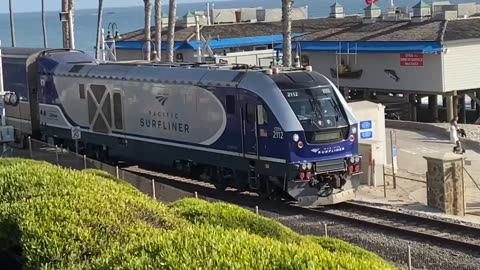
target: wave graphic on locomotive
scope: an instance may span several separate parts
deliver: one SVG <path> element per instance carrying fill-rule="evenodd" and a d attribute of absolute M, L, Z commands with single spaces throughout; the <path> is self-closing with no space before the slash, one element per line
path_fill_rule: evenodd
<path fill-rule="evenodd" d="M 20 101 L 6 105 L 7 123 L 14 126 L 16 139 L 21 144 L 28 136 L 72 147 L 71 128 L 78 127 L 83 131 L 79 149 L 86 155 L 104 161 L 126 161 L 171 166 L 201 180 L 212 182 L 219 189 L 233 187 L 239 190 L 254 190 L 260 194 L 289 196 L 305 206 L 325 205 L 352 199 L 356 185 L 351 180 L 361 174 L 357 135 L 357 121 L 337 88 L 324 76 L 308 68 L 294 69 L 248 69 L 206 64 L 169 64 L 138 62 L 99 63 L 89 55 L 77 50 L 55 49 L 1 48 L 6 91 L 13 91 Z"/>

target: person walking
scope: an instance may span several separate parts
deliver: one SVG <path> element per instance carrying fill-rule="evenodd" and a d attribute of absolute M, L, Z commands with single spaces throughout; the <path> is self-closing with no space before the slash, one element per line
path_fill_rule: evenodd
<path fill-rule="evenodd" d="M 461 141 L 459 140 L 458 133 L 460 129 L 458 126 L 458 116 L 455 116 L 450 122 L 450 141 L 455 145 L 453 149 L 453 152 L 458 154 L 462 154 L 466 152 L 465 151 L 461 144 Z"/>

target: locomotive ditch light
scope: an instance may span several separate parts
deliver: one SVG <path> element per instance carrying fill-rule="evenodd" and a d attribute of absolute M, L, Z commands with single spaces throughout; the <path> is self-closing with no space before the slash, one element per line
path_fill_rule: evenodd
<path fill-rule="evenodd" d="M 353 155 L 352 158 L 351 156 L 349 160 L 350 164 L 354 164 L 355 162 L 355 158 Z"/>
<path fill-rule="evenodd" d="M 306 165 L 308 170 L 310 170 L 312 168 L 313 164 L 311 163 L 307 163 Z"/>
<path fill-rule="evenodd" d="M 360 156 L 355 156 L 355 163 L 359 163 L 360 161 Z"/>
<path fill-rule="evenodd" d="M 355 139 L 355 136 L 354 135 L 351 135 L 350 134 L 349 139 L 352 143 Z"/>
<path fill-rule="evenodd" d="M 351 132 L 353 133 L 351 134 L 356 134 L 357 132 L 357 128 L 356 127 L 352 127 Z"/>
<path fill-rule="evenodd" d="M 293 137 L 294 142 L 298 142 L 299 140 L 299 135 L 298 134 L 294 134 Z"/>
<path fill-rule="evenodd" d="M 297 143 L 297 147 L 300 149 L 302 149 L 304 145 L 302 141 L 300 141 Z"/>

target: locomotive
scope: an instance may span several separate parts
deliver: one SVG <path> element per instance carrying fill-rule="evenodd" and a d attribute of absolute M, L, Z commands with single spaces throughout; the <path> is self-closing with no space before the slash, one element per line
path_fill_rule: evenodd
<path fill-rule="evenodd" d="M 82 135 L 78 144 L 80 151 L 90 157 L 104 161 L 123 161 L 154 164 L 170 167 L 193 176 L 202 181 L 208 181 L 221 190 L 231 187 L 241 190 L 250 190 L 266 196 L 279 195 L 292 198 L 304 207 L 331 204 L 353 199 L 355 187 L 352 180 L 361 173 L 357 133 L 357 120 L 335 85 L 323 75 L 306 68 L 268 68 L 250 69 L 245 67 L 208 64 L 152 63 L 141 61 L 102 63 L 80 50 L 54 49 L 2 48 L 2 56 L 5 91 L 12 93 L 5 96 L 7 124 L 14 126 L 16 141 L 21 144 L 28 136 L 54 144 L 73 147 L 72 129 L 80 129 Z"/>

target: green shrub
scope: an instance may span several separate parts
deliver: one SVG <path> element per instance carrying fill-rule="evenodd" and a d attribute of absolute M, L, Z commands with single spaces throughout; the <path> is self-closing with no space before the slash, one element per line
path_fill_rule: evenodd
<path fill-rule="evenodd" d="M 212 225 L 232 229 L 243 229 L 250 233 L 256 234 L 261 236 L 273 238 L 283 242 L 295 242 L 300 241 L 299 235 L 294 232 L 289 228 L 273 220 L 256 214 L 246 209 L 230 204 L 220 202 L 210 203 L 206 201 L 193 198 L 185 198 L 172 203 L 170 206 L 173 211 L 191 222 Z"/>
<path fill-rule="evenodd" d="M 351 252 L 330 252 L 331 248 L 319 246 L 320 238 L 304 238 L 276 222 L 254 215 L 246 210 L 226 204 L 212 204 L 196 200 L 182 200 L 168 207 L 153 200 L 130 186 L 118 184 L 116 179 L 93 170 L 86 172 L 67 170 L 42 162 L 13 159 L 0 160 L 0 265 L 2 269 L 14 268 L 35 269 L 395 269 L 383 261 L 370 259 Z M 332 242 L 331 247 L 347 249 Z M 206 213 L 209 209 L 217 212 L 210 215 Z M 193 219 L 196 223 L 188 222 Z"/>
<path fill-rule="evenodd" d="M 193 223 L 209 225 L 232 229 L 241 229 L 253 234 L 256 234 L 260 236 L 269 237 L 285 243 L 298 243 L 307 241 L 311 241 L 332 252 L 350 254 L 353 256 L 374 261 L 382 265 L 383 261 L 378 255 L 345 242 L 341 240 L 327 237 L 311 236 L 301 236 L 289 228 L 275 221 L 256 214 L 248 210 L 235 205 L 219 202 L 211 203 L 193 198 L 187 198 L 176 201 L 168 206 L 177 214 Z"/>

